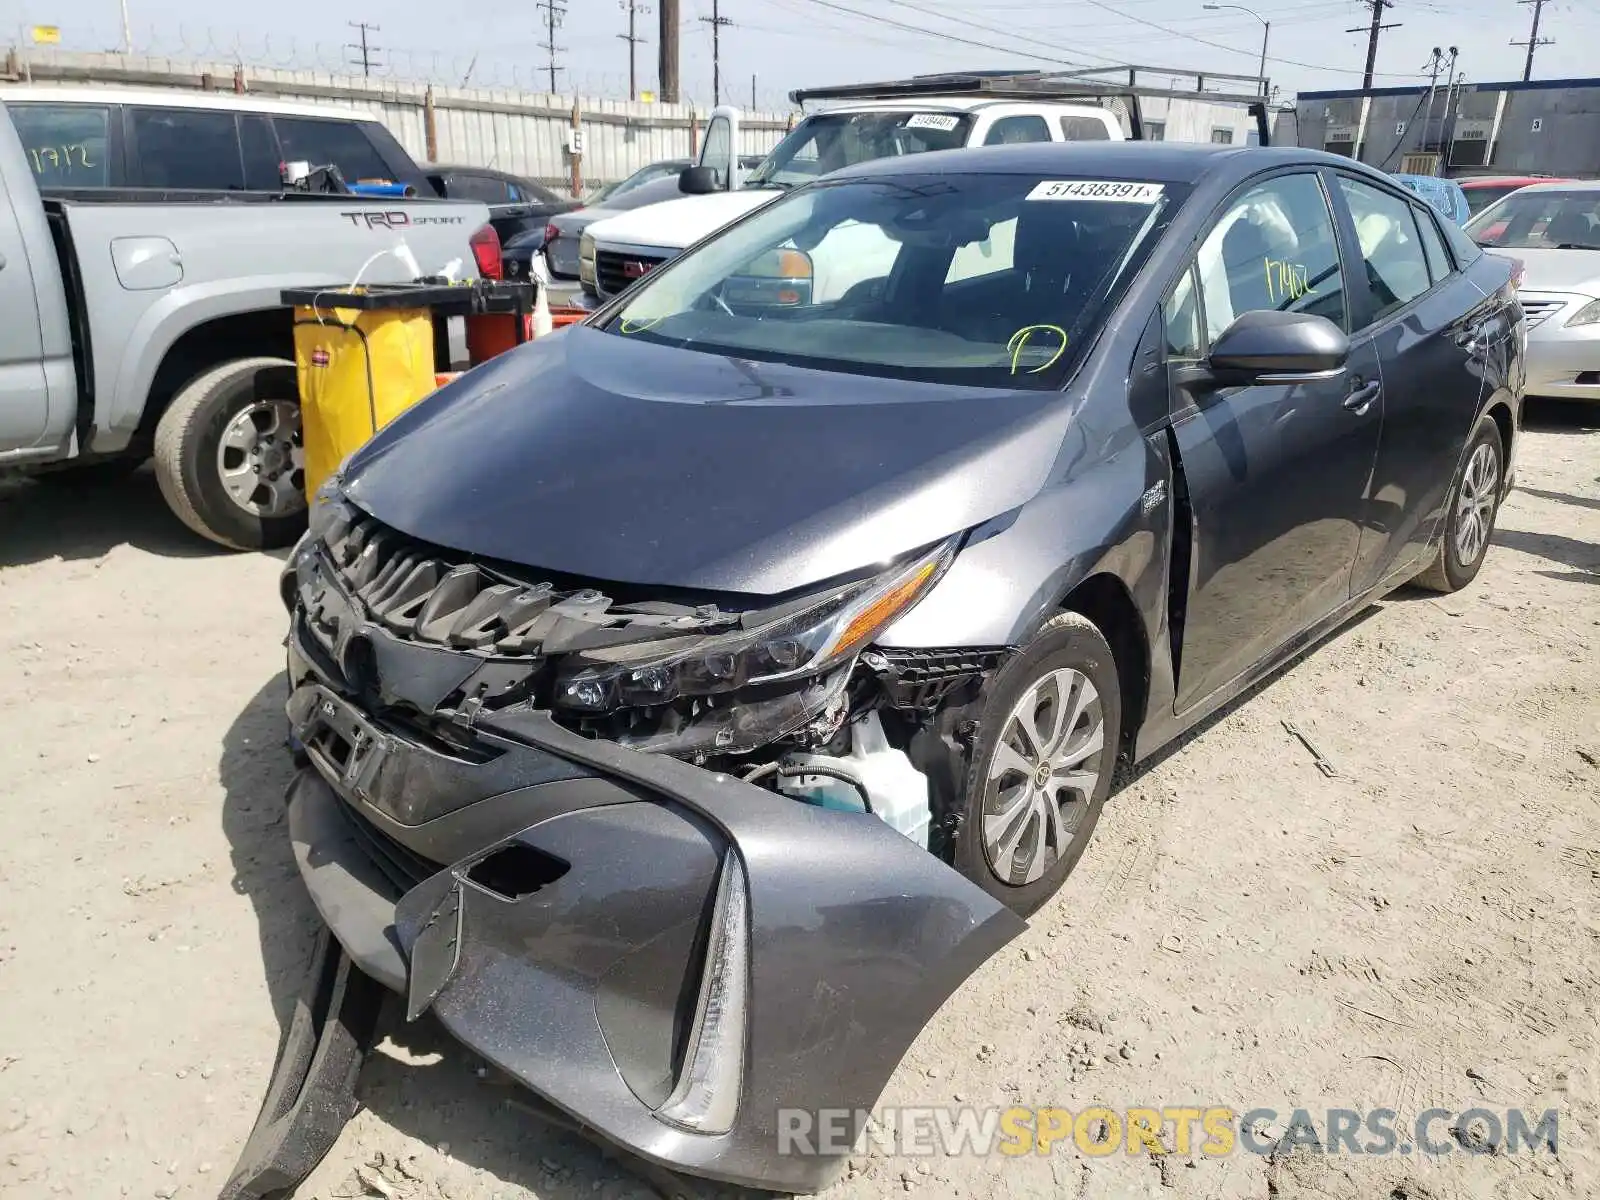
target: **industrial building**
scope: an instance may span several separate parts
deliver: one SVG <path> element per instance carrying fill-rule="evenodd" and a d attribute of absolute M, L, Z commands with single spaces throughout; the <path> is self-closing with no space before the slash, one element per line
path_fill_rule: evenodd
<path fill-rule="evenodd" d="M 1304 92 L 1297 96 L 1296 123 L 1298 144 L 1349 156 L 1384 170 L 1450 176 L 1485 173 L 1590 177 L 1600 175 L 1600 78 L 1505 82 Z"/>

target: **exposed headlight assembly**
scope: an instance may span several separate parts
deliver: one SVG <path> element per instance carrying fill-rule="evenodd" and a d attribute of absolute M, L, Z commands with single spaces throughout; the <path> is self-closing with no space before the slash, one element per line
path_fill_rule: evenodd
<path fill-rule="evenodd" d="M 868 580 L 836 589 L 754 627 L 724 634 L 679 639 L 670 651 L 657 642 L 654 655 L 639 647 L 617 647 L 617 654 L 632 657 L 597 665 L 591 653 L 588 662 L 558 675 L 555 704 L 570 711 L 600 713 L 619 707 L 664 704 L 685 696 L 710 696 L 756 685 L 773 684 L 810 677 L 857 653 L 929 591 L 954 557 L 956 543 L 953 539 L 916 558 Z"/>
<path fill-rule="evenodd" d="M 1600 321 L 1600 300 L 1593 300 L 1577 311 L 1566 323 L 1567 327 L 1589 325 Z"/>

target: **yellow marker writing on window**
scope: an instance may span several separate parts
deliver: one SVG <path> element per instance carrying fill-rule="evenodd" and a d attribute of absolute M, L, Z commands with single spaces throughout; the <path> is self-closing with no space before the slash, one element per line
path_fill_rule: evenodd
<path fill-rule="evenodd" d="M 632 334 L 649 330 L 662 321 L 669 314 L 662 314 L 656 317 L 641 321 L 623 317 L 618 326 L 620 332 L 626 334 Z"/>
<path fill-rule="evenodd" d="M 1267 258 L 1263 260 L 1269 297 L 1276 303 L 1286 300 L 1296 300 L 1304 296 L 1316 294 L 1314 288 L 1310 286 L 1307 267 L 1303 264 Z"/>
<path fill-rule="evenodd" d="M 1067 332 L 1059 326 L 1047 324 L 1035 324 L 1018 329 L 1008 341 L 1007 348 L 1011 355 L 1011 374 L 1017 374 L 1022 353 L 1034 336 L 1041 333 L 1049 333 L 1058 338 L 1060 343 L 1048 360 L 1039 366 L 1029 369 L 1026 373 L 1040 373 L 1054 365 L 1064 353 L 1067 347 Z"/>

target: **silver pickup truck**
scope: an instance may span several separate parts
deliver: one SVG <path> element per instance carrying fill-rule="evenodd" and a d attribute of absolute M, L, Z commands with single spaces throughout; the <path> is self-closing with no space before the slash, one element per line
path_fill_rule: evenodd
<path fill-rule="evenodd" d="M 42 197 L 14 125 L 0 102 L 0 427 L 0 465 L 70 480 L 74 471 L 118 472 L 153 457 L 161 489 L 171 509 L 197 534 L 245 550 L 291 544 L 305 525 L 301 438 L 290 312 L 279 303 L 282 289 L 407 281 L 425 274 L 471 279 L 498 267 L 500 250 L 483 203 L 278 193 L 170 195 L 75 192 L 71 200 Z"/>

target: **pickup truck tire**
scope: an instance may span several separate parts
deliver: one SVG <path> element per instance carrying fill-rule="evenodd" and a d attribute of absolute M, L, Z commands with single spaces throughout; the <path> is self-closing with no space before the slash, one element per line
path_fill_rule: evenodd
<path fill-rule="evenodd" d="M 169 507 L 191 530 L 214 542 L 244 551 L 291 545 L 305 529 L 307 509 L 303 492 L 296 370 L 292 361 L 260 356 L 226 363 L 199 376 L 178 392 L 157 423 L 153 455 L 159 487 Z M 271 479 L 255 497 L 242 496 L 236 466 L 248 460 L 260 464 L 263 480 Z M 236 469 L 231 479 L 224 480 L 225 464 Z M 251 445 L 251 429 L 251 421 L 261 428 Z"/>

